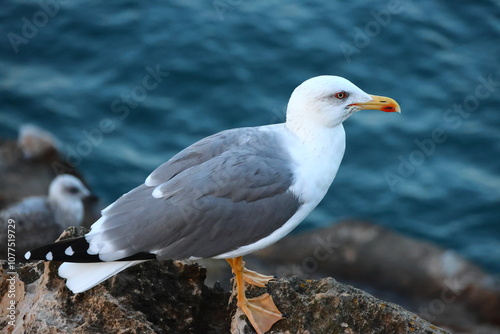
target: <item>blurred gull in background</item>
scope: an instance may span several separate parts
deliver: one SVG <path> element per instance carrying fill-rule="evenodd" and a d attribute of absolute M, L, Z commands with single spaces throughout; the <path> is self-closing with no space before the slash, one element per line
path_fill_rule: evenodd
<path fill-rule="evenodd" d="M 66 227 L 79 225 L 82 223 L 84 215 L 84 208 L 82 200 L 90 195 L 90 192 L 79 179 L 71 175 L 64 174 L 56 177 L 50 185 L 48 197 L 42 196 L 35 196 L 26 198 L 20 202 L 0 211 L 0 239 L 2 243 L 6 242 L 8 221 L 11 219 L 15 221 L 16 243 L 16 254 L 22 255 L 26 251 L 31 248 L 46 242 L 55 241 Z M 0 251 L 0 258 L 5 260 L 7 248 L 3 247 Z"/>

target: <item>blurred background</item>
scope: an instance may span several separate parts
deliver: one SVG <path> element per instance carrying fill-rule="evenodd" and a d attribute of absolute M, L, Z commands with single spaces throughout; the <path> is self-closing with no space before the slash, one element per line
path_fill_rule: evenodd
<path fill-rule="evenodd" d="M 1 24 L 0 63 L 0 137 L 15 139 L 22 124 L 33 123 L 50 131 L 60 140 L 63 159 L 81 173 L 104 206 L 143 181 L 154 168 L 185 147 L 204 137 L 224 129 L 283 122 L 288 98 L 295 87 L 310 77 L 326 74 L 344 76 L 368 93 L 392 97 L 398 101 L 403 111 L 401 115 L 370 111 L 357 113 L 346 122 L 347 150 L 338 175 L 325 199 L 294 233 L 299 233 L 349 218 L 367 220 L 392 230 L 454 251 L 494 275 L 500 274 L 500 67 L 500 4 L 496 1 L 412 1 L 326 2 L 316 0 L 292 4 L 273 1 L 216 0 L 212 2 L 186 1 L 23 1 L 5 0 L 0 11 Z"/>

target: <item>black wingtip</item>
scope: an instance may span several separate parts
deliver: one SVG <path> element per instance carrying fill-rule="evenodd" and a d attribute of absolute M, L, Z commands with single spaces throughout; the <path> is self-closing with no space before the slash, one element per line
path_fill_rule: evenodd
<path fill-rule="evenodd" d="M 25 254 L 26 260 L 45 260 L 52 261 L 75 262 L 102 262 L 97 255 L 92 255 L 87 252 L 89 245 L 85 238 L 86 237 L 77 237 L 63 240 L 42 246 L 30 251 Z"/>
<path fill-rule="evenodd" d="M 26 253 L 25 258 L 30 261 L 35 260 L 57 261 L 68 262 L 82 263 L 103 262 L 97 254 L 88 254 L 89 245 L 85 237 L 77 237 L 63 240 L 39 247 Z M 140 252 L 131 256 L 116 260 L 119 261 L 146 260 L 156 259 L 156 255 L 148 252 Z"/>

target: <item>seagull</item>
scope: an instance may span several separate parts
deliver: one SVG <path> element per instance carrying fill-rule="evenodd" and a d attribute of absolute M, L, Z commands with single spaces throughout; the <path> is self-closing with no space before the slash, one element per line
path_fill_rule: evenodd
<path fill-rule="evenodd" d="M 57 239 L 64 229 L 70 226 L 79 225 L 83 222 L 84 210 L 82 199 L 90 195 L 90 191 L 85 187 L 79 179 L 71 175 L 65 174 L 56 177 L 50 184 L 48 197 L 44 196 L 36 196 L 25 198 L 20 202 L 0 211 L 0 240 L 7 241 L 9 225 L 14 226 L 16 249 L 17 253 L 22 254 L 28 250 L 43 243 L 52 242 Z M 8 249 L 2 249 L 2 258 L 6 257 L 4 253 Z"/>
<path fill-rule="evenodd" d="M 345 150 L 345 134 L 342 122 L 356 111 L 368 109 L 389 112 L 400 112 L 400 106 L 391 98 L 369 95 L 342 77 L 325 75 L 306 80 L 293 91 L 289 100 L 285 123 L 226 130 L 200 140 L 180 152 L 152 172 L 142 184 L 125 194 L 102 211 L 102 217 L 93 224 L 89 233 L 82 237 L 65 240 L 37 248 L 24 256 L 29 260 L 55 260 L 64 262 L 59 269 L 59 275 L 67 279 L 66 285 L 74 294 L 85 291 L 127 268 L 148 260 L 214 258 L 227 260 L 234 274 L 238 304 L 258 334 L 266 332 L 283 317 L 268 292 L 256 298 L 245 298 L 245 283 L 262 287 L 275 277 L 260 274 L 245 268 L 243 256 L 273 244 L 293 230 L 322 200 L 335 177 Z"/>

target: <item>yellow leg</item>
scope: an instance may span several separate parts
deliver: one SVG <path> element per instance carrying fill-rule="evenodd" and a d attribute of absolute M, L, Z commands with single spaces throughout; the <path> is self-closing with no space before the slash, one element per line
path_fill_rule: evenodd
<path fill-rule="evenodd" d="M 262 275 L 244 268 L 244 263 L 241 256 L 236 258 L 227 259 L 227 261 L 230 265 L 235 276 L 236 289 L 237 295 L 237 304 L 246 315 L 251 324 L 258 334 L 263 334 L 270 329 L 273 325 L 275 323 L 283 318 L 282 314 L 277 308 L 270 295 L 266 293 L 258 297 L 247 299 L 245 293 L 245 283 L 261 286 L 265 286 L 266 283 L 274 277 Z"/>

